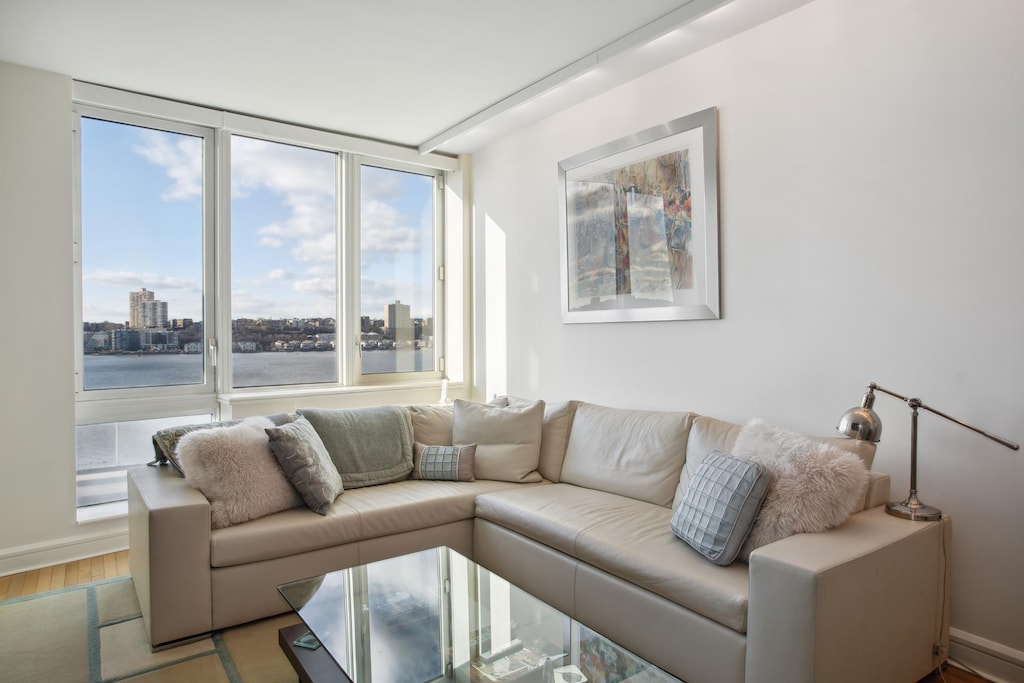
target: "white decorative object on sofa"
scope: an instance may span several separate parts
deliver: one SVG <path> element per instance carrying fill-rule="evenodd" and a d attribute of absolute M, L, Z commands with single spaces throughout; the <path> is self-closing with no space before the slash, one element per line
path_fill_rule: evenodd
<path fill-rule="evenodd" d="M 739 555 L 746 560 L 754 549 L 798 533 L 822 532 L 840 525 L 852 514 L 863 497 L 868 478 L 867 471 L 859 456 L 823 441 L 810 438 L 759 419 L 753 419 L 740 430 L 732 451 L 733 456 L 757 463 L 766 469 L 771 479 L 768 491 L 754 526 Z"/>
<path fill-rule="evenodd" d="M 186 472 L 186 479 L 210 500 L 210 511 L 213 528 L 222 528 L 304 505 L 302 498 L 288 480 L 272 452 L 265 429 L 275 427 L 267 418 L 250 418 L 236 425 L 193 431 L 182 436 L 177 447 L 177 452 Z"/>

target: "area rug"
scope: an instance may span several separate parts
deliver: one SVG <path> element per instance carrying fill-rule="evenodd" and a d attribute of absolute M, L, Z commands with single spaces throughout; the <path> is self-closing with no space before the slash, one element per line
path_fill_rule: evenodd
<path fill-rule="evenodd" d="M 217 632 L 201 641 L 155 653 L 150 651 L 131 578 L 118 578 L 0 602 L 0 680 L 6 682 L 112 683 L 118 681 L 145 683 L 211 682 L 228 683 L 292 683 L 299 680 L 278 645 L 278 629 L 298 622 L 296 615 L 288 614 Z"/>

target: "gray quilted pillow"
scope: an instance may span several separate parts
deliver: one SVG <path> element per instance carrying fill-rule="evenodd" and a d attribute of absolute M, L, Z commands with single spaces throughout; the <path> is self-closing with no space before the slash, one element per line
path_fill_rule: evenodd
<path fill-rule="evenodd" d="M 719 451 L 713 451 L 704 460 L 691 480 L 681 503 L 673 516 L 671 527 L 673 533 L 714 563 L 727 566 L 734 561 L 753 526 L 768 489 L 770 477 L 764 469 L 756 463 L 735 458 Z"/>

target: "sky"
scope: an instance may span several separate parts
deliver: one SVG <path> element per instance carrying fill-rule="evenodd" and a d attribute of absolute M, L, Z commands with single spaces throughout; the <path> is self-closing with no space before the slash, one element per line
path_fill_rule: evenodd
<path fill-rule="evenodd" d="M 83 320 L 122 322 L 128 319 L 128 293 L 145 287 L 168 304 L 168 317 L 202 320 L 202 138 L 82 117 L 82 192 Z M 338 156 L 332 153 L 232 135 L 231 148 L 231 318 L 335 317 L 336 313 L 336 236 Z M 383 318 L 385 305 L 398 300 L 411 306 L 412 317 L 431 317 L 433 274 L 431 177 L 363 165 L 360 175 L 361 314 Z"/>

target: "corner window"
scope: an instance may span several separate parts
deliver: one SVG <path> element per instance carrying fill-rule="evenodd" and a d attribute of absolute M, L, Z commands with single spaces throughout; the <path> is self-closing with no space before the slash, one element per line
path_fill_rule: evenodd
<path fill-rule="evenodd" d="M 444 171 L 458 169 L 457 161 L 376 142 L 75 83 L 76 145 L 75 269 L 76 325 L 76 459 L 79 506 L 125 499 L 125 468 L 152 460 L 151 434 L 162 427 L 227 419 L 221 408 L 239 400 L 273 401 L 279 396 L 310 395 L 371 385 L 440 381 L 444 371 L 443 192 Z"/>

